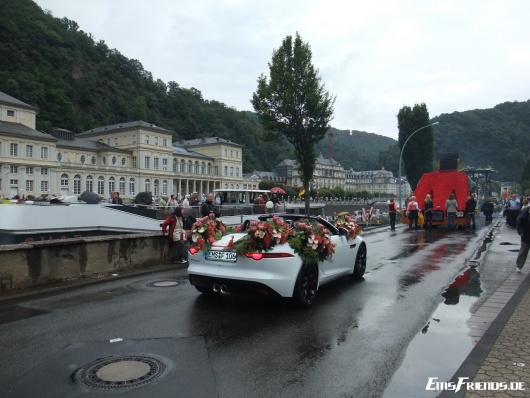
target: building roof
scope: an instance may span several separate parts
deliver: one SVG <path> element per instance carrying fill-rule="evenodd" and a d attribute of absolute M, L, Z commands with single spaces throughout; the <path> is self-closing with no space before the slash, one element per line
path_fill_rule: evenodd
<path fill-rule="evenodd" d="M 190 140 L 186 140 L 180 141 L 174 144 L 182 147 L 203 146 L 208 145 L 227 144 L 239 147 L 243 147 L 243 145 L 235 143 L 229 140 L 224 139 L 219 137 L 204 137 L 202 138 L 194 139 Z"/>
<path fill-rule="evenodd" d="M 206 156 L 197 152 L 188 150 L 188 149 L 178 146 L 179 144 L 173 143 L 172 150 L 172 154 L 174 155 L 187 156 L 206 159 L 209 160 L 214 160 L 212 157 Z"/>
<path fill-rule="evenodd" d="M 13 123 L 4 121 L 0 121 L 0 134 L 6 134 L 11 135 L 33 139 L 37 139 L 49 141 L 57 141 L 56 138 L 49 134 L 37 131 L 26 126 L 18 123 Z"/>
<path fill-rule="evenodd" d="M 147 130 L 157 131 L 161 133 L 171 134 L 175 133 L 172 131 L 146 122 L 139 120 L 141 121 L 136 121 L 116 124 L 94 128 L 90 130 L 85 131 L 81 133 L 77 134 L 77 136 L 87 137 L 97 135 L 104 133 L 114 133 L 117 131 L 129 130 L 137 128 L 141 128 Z"/>
<path fill-rule="evenodd" d="M 0 91 L 0 103 L 17 106 L 18 107 L 25 108 L 33 110 L 39 109 L 35 107 L 25 103 L 5 93 Z"/>

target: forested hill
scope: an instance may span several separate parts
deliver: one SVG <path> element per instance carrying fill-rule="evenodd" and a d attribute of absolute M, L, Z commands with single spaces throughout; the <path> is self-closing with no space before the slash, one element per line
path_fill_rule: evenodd
<path fill-rule="evenodd" d="M 37 129 L 46 132 L 58 127 L 78 132 L 105 125 L 141 120 L 175 131 L 175 140 L 217 136 L 243 144 L 244 173 L 255 169 L 270 171 L 285 158 L 294 158 L 291 148 L 287 142 L 265 142 L 255 114 L 247 111 L 239 111 L 213 99 L 204 99 L 198 88 L 182 88 L 176 81 L 166 82 L 155 80 L 139 61 L 126 58 L 116 49 L 110 49 L 103 40 L 96 42 L 91 34 L 83 31 L 76 22 L 65 18 L 56 18 L 44 11 L 31 0 L 3 0 L 0 15 L 0 90 L 38 108 Z M 530 124 L 530 102 L 501 104 L 491 110 L 479 110 L 441 115 L 433 119 L 440 122 L 435 131 L 435 153 L 446 151 L 458 151 L 463 162 L 472 167 L 491 166 L 499 171 L 498 180 L 518 181 L 530 150 L 528 135 Z M 359 171 L 385 168 L 397 174 L 399 152 L 396 140 L 376 134 L 356 131 L 341 131 L 333 129 L 333 157 L 345 167 Z M 328 136 L 317 145 L 317 153 L 328 157 Z"/>

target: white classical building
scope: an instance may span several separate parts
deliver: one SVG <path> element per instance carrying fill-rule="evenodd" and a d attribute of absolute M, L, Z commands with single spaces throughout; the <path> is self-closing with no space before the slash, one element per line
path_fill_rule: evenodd
<path fill-rule="evenodd" d="M 156 196 L 175 194 L 178 198 L 196 191 L 201 195 L 216 189 L 242 186 L 242 145 L 215 137 L 172 143 L 173 132 L 143 121 L 137 121 L 101 127 L 77 134 L 63 129 L 56 129 L 50 134 L 35 131 L 37 109 L 0 91 L 0 195 L 11 198 L 17 195 L 38 197 L 51 194 L 77 195 L 85 191 L 95 192 L 103 197 L 109 196 L 110 192 L 117 191 L 124 197 L 133 197 L 140 192 L 147 191 Z"/>

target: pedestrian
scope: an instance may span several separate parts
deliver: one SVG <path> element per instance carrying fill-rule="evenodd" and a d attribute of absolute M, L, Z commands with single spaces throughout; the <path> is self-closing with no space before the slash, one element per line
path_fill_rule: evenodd
<path fill-rule="evenodd" d="M 456 230 L 456 217 L 458 209 L 458 204 L 453 193 L 451 193 L 448 198 L 445 205 L 447 218 L 447 230 Z"/>
<path fill-rule="evenodd" d="M 223 201 L 221 196 L 218 192 L 215 196 L 215 203 L 217 206 L 221 206 L 223 203 Z"/>
<path fill-rule="evenodd" d="M 164 195 L 163 194 L 159 200 L 159 202 L 158 204 L 160 208 L 165 208 L 167 204 L 167 196 Z"/>
<path fill-rule="evenodd" d="M 433 208 L 434 204 L 433 202 L 430 194 L 427 194 L 424 200 L 424 211 L 425 225 L 425 229 L 432 229 Z"/>
<path fill-rule="evenodd" d="M 527 204 L 519 214 L 516 220 L 516 226 L 518 234 L 521 236 L 521 245 L 516 261 L 516 271 L 520 272 L 526 261 L 530 247 L 530 225 L 529 212 L 530 208 Z"/>
<path fill-rule="evenodd" d="M 112 204 L 116 204 L 123 205 L 123 201 L 120 197 L 118 192 L 117 191 L 113 193 L 113 195 Z"/>
<path fill-rule="evenodd" d="M 183 208 L 188 209 L 186 208 L 190 208 L 190 195 L 188 194 L 186 194 L 184 200 L 183 198 L 182 204 Z"/>
<path fill-rule="evenodd" d="M 407 206 L 407 216 L 409 219 L 409 231 L 411 231 L 413 222 L 414 222 L 414 229 L 418 231 L 418 226 L 419 212 L 420 210 L 415 196 L 411 196 Z"/>
<path fill-rule="evenodd" d="M 517 198 L 516 194 L 512 194 L 507 202 L 506 213 L 506 221 L 509 227 L 514 228 L 516 228 L 516 220 L 521 209 L 521 203 L 519 199 Z"/>
<path fill-rule="evenodd" d="M 183 264 L 187 262 L 187 250 L 186 252 L 187 235 L 184 229 L 184 220 L 182 212 L 182 207 L 178 206 L 170 216 L 166 218 L 162 225 L 162 232 L 167 237 L 169 245 L 169 250 L 171 259 L 177 259 L 178 264 Z"/>
<path fill-rule="evenodd" d="M 475 196 L 472 192 L 467 198 L 467 200 L 465 206 L 465 212 L 467 219 L 467 230 L 475 230 L 476 228 L 476 220 L 475 215 L 477 203 L 475 199 Z"/>
<path fill-rule="evenodd" d="M 172 210 L 170 211 L 174 211 L 174 210 L 177 206 L 178 205 L 174 194 L 171 194 L 169 199 L 166 205 L 166 208 Z"/>
<path fill-rule="evenodd" d="M 201 213 L 203 217 L 209 216 L 210 214 L 214 214 L 215 217 L 220 217 L 220 212 L 218 208 L 214 205 L 214 197 L 213 193 L 208 193 L 204 202 L 201 207 Z"/>
<path fill-rule="evenodd" d="M 391 198 L 388 204 L 388 210 L 390 221 L 390 226 L 391 230 L 395 230 L 396 217 L 397 213 L 397 206 L 394 200 L 394 198 Z"/>
<path fill-rule="evenodd" d="M 492 202 L 490 197 L 486 197 L 481 207 L 481 212 L 484 214 L 485 218 L 485 224 L 487 225 L 491 224 L 492 220 L 492 215 L 494 210 L 494 206 Z"/>

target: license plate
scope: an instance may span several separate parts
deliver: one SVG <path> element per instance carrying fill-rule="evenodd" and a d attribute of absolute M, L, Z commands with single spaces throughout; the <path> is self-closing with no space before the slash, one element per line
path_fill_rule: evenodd
<path fill-rule="evenodd" d="M 210 250 L 206 252 L 205 258 L 206 260 L 215 261 L 232 262 L 236 262 L 237 260 L 237 253 L 228 251 L 222 251 Z"/>

